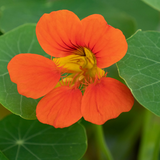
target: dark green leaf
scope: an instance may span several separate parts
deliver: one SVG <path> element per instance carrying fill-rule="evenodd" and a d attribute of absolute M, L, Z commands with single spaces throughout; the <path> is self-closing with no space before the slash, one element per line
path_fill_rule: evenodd
<path fill-rule="evenodd" d="M 146 32 L 138 31 L 134 36 L 129 39 L 128 40 L 128 51 L 124 58 L 120 61 L 117 63 L 119 70 L 120 76 L 125 80 L 132 92 L 134 96 L 140 104 L 144 105 L 143 106 L 157 115 L 160 116 L 160 63 L 160 33 L 158 32 Z"/>
<path fill-rule="evenodd" d="M 143 1 L 152 7 L 158 10 L 159 12 L 160 10 L 160 1 L 158 0 L 141 0 Z"/>
<path fill-rule="evenodd" d="M 56 129 L 52 126 L 46 125 L 41 123 L 36 120 L 25 120 L 19 117 L 14 115 L 10 115 L 2 120 L 0 123 L 0 149 L 6 156 L 10 160 L 78 160 L 82 157 L 86 150 L 87 145 L 86 140 L 86 136 L 84 128 L 78 123 L 71 126 L 67 128 L 61 129 Z"/>
<path fill-rule="evenodd" d="M 8 160 L 1 151 L 0 152 L 0 160 Z"/>
<path fill-rule="evenodd" d="M 21 116 L 28 119 L 32 119 L 36 118 L 35 113 L 35 109 L 38 102 L 38 100 L 30 99 L 18 94 L 16 84 L 12 83 L 11 81 L 8 73 L 7 66 L 8 62 L 16 55 L 20 53 L 35 53 L 40 54 L 45 56 L 47 55 L 41 48 L 36 38 L 35 31 L 35 25 L 33 24 L 29 24 L 20 27 L 14 30 L 9 32 L 6 34 L 1 36 L 0 39 L 0 103 L 5 107 L 12 112 Z"/>

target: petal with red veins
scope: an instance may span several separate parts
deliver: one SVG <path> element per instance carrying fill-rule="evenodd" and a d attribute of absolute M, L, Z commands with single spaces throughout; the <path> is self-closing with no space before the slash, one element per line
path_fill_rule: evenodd
<path fill-rule="evenodd" d="M 94 14 L 82 19 L 83 31 L 83 36 L 85 44 L 95 55 L 97 62 L 97 66 L 100 68 L 104 68 L 108 67 L 117 62 L 124 57 L 127 51 L 128 47 L 125 37 L 121 31 L 109 25 L 108 25 L 103 16 L 96 14 Z"/>
<path fill-rule="evenodd" d="M 78 40 L 81 36 L 81 22 L 79 18 L 73 12 L 66 10 L 61 10 L 57 11 L 54 11 L 48 14 L 44 14 L 40 19 L 37 24 L 36 28 L 36 32 L 37 38 L 41 46 L 46 53 L 52 56 L 57 57 L 63 57 L 72 54 L 73 50 L 75 50 L 77 47 L 77 41 L 80 41 Z"/>
<path fill-rule="evenodd" d="M 92 14 L 94 15 L 91 15 L 81 20 L 83 29 L 83 33 L 82 36 L 84 40 L 85 46 L 91 50 L 92 51 L 97 43 L 105 43 L 101 40 L 103 36 L 106 32 L 109 26 L 102 15 L 96 14 Z"/>
<path fill-rule="evenodd" d="M 84 95 L 82 99 L 82 115 L 84 119 L 88 121 L 99 125 L 104 124 L 107 120 L 115 118 L 119 116 L 122 112 L 126 112 L 130 110 L 132 107 L 134 103 L 134 99 L 129 89 L 122 83 L 115 79 L 108 77 L 103 77 L 95 84 L 90 84 L 86 89 Z"/>
<path fill-rule="evenodd" d="M 94 49 L 95 49 L 96 53 L 97 66 L 101 68 L 105 68 L 110 66 L 117 62 L 123 58 L 127 52 L 128 46 L 126 39 L 121 30 L 115 28 L 111 26 L 110 26 L 103 38 L 102 38 L 105 43 L 98 43 Z"/>
<path fill-rule="evenodd" d="M 56 88 L 40 100 L 40 101 L 37 106 L 36 111 L 37 118 L 40 122 L 54 126 L 56 128 L 62 128 L 67 127 L 73 124 L 79 120 L 82 116 L 81 111 L 81 104 L 82 94 L 80 90 L 78 89 L 71 88 L 68 86 L 63 86 Z"/>
<path fill-rule="evenodd" d="M 53 61 L 47 58 L 40 55 L 34 54 L 29 54 L 25 53 L 27 54 L 19 54 L 12 58 L 8 65 L 8 69 L 11 80 L 13 82 L 17 84 L 17 88 L 19 93 L 27 97 L 33 98 L 36 99 L 41 97 L 45 95 L 51 91 L 56 85 L 60 79 L 61 73 L 60 75 L 60 71 L 58 71 L 56 66 Z"/>

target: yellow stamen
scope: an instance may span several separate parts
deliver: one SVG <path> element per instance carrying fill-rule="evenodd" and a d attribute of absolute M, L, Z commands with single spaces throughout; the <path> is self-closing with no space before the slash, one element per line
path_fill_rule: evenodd
<path fill-rule="evenodd" d="M 73 73 L 77 72 L 81 72 L 83 68 L 84 69 L 89 69 L 93 68 L 94 65 L 96 65 L 96 60 L 93 54 L 89 49 L 85 48 L 81 48 L 77 50 L 76 50 L 74 54 L 64 57 L 60 58 L 54 58 L 53 60 L 58 67 L 62 67 L 66 68 L 69 72 Z"/>
<path fill-rule="evenodd" d="M 86 68 L 87 67 L 89 69 L 93 68 L 94 65 L 96 65 L 96 60 L 92 52 L 86 48 L 84 48 L 85 54 L 86 56 L 85 57 L 87 64 Z"/>
<path fill-rule="evenodd" d="M 78 81 L 80 81 L 84 79 L 86 77 L 84 75 L 80 75 L 78 78 Z"/>
<path fill-rule="evenodd" d="M 84 47 L 81 47 L 72 53 L 74 54 L 65 57 L 59 58 L 54 58 L 53 60 L 57 67 L 61 67 L 65 69 L 68 73 L 72 73 L 72 74 L 63 79 L 59 82 L 56 87 L 60 86 L 60 85 L 75 86 L 79 86 L 84 84 L 86 80 L 91 83 L 96 79 L 98 78 L 99 79 L 104 76 L 105 72 L 101 69 L 97 67 L 97 64 L 96 59 L 94 55 L 89 49 Z"/>
<path fill-rule="evenodd" d="M 73 73 L 77 72 L 81 72 L 80 66 L 82 66 L 86 65 L 86 63 L 85 65 L 86 61 L 84 56 L 76 55 L 70 55 L 65 57 L 59 58 L 54 58 L 53 61 L 57 63 L 58 60 L 58 65 L 59 63 L 58 67 L 62 67 L 66 68 L 69 72 Z"/>

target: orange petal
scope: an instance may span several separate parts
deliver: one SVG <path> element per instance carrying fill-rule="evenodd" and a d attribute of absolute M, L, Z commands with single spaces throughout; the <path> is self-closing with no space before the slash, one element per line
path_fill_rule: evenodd
<path fill-rule="evenodd" d="M 82 100 L 82 115 L 84 119 L 90 122 L 100 125 L 106 122 L 107 120 L 118 117 L 122 112 L 126 112 L 130 110 L 132 107 L 134 103 L 134 99 L 129 89 L 122 83 L 115 79 L 108 77 L 103 77 L 95 84 L 91 84 L 87 87 L 83 97 Z"/>
<path fill-rule="evenodd" d="M 100 42 L 101 43 L 103 42 L 104 43 L 101 39 L 106 32 L 109 25 L 107 23 L 102 15 L 96 14 L 92 14 L 94 15 L 91 15 L 81 20 L 83 29 L 83 36 L 84 42 L 87 48 L 88 48 L 92 51 L 94 48 L 96 44 Z"/>
<path fill-rule="evenodd" d="M 107 24 L 107 23 L 103 17 L 103 16 L 97 14 L 86 17 L 82 21 L 84 31 L 84 35 L 83 35 L 86 46 L 95 54 L 97 62 L 97 66 L 101 68 L 105 68 L 108 67 L 117 62 L 121 59 L 123 58 L 127 51 L 128 47 L 125 37 L 121 31 Z"/>
<path fill-rule="evenodd" d="M 37 117 L 40 122 L 47 124 L 52 125 L 56 128 L 62 128 L 67 127 L 73 124 L 79 120 L 82 116 L 81 111 L 81 104 L 82 94 L 80 90 L 78 89 L 73 89 L 67 86 L 62 86 L 57 88 L 56 88 L 44 97 L 42 98 L 38 104 L 36 111 Z"/>
<path fill-rule="evenodd" d="M 36 99 L 47 94 L 49 92 L 55 87 L 59 80 L 61 75 L 59 71 L 57 71 L 57 68 L 53 61 L 40 55 L 34 54 L 19 54 L 12 58 L 8 65 L 8 70 L 10 75 L 11 81 L 12 81 L 17 84 L 17 88 L 19 93 L 27 97 L 30 97 Z"/>
<path fill-rule="evenodd" d="M 76 49 L 77 46 L 76 41 L 80 38 L 81 32 L 80 34 L 81 26 L 81 22 L 79 18 L 72 12 L 67 10 L 61 10 L 57 11 L 54 11 L 49 14 L 45 14 L 42 16 L 37 24 L 36 28 L 36 32 L 37 38 L 41 46 L 45 52 L 52 56 L 57 57 L 61 57 L 65 56 L 70 55 L 72 51 Z"/>

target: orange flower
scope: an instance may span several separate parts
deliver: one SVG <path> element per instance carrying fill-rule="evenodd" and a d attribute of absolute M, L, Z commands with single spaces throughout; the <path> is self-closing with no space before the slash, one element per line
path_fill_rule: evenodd
<path fill-rule="evenodd" d="M 97 14 L 91 15 L 81 20 L 72 12 L 67 10 L 61 10 L 59 11 L 54 11 L 49 14 L 44 14 L 40 19 L 36 27 L 36 32 L 37 38 L 41 46 L 46 53 L 54 57 L 57 57 L 51 60 L 36 54 L 28 54 L 30 53 L 16 55 L 8 64 L 8 68 L 11 80 L 17 84 L 18 92 L 24 96 L 36 99 L 44 96 L 37 105 L 36 111 L 37 119 L 43 123 L 52 125 L 57 128 L 67 127 L 75 123 L 83 116 L 85 120 L 100 125 L 104 123 L 108 120 L 117 117 L 120 113 L 129 111 L 133 105 L 134 100 L 130 91 L 126 86 L 117 80 L 106 76 L 106 73 L 102 69 L 110 66 L 123 58 L 127 51 L 127 42 L 122 32 L 118 29 L 116 29 L 109 25 L 101 15 Z M 61 74 L 69 73 L 65 76 Z"/>

